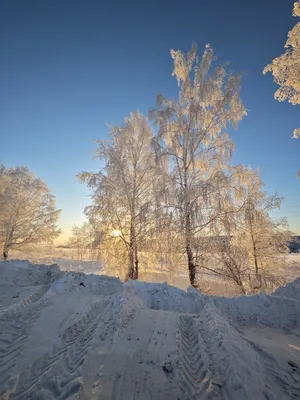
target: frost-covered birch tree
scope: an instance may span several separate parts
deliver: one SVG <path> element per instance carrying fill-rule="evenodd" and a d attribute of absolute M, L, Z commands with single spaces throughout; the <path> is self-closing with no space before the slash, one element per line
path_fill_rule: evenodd
<path fill-rule="evenodd" d="M 2 166 L 0 173 L 0 239 L 3 252 L 8 255 L 9 250 L 14 248 L 19 249 L 28 244 L 51 241 L 59 235 L 60 231 L 56 224 L 61 210 L 56 209 L 54 196 L 51 194 L 47 186 L 42 180 L 35 177 L 27 168 L 23 167 L 5 168 Z"/>
<path fill-rule="evenodd" d="M 222 213 L 218 224 L 213 228 L 216 236 L 207 238 L 201 265 L 202 269 L 207 271 L 234 283 L 244 294 L 249 286 L 251 290 L 263 288 L 268 290 L 283 282 L 284 269 L 286 265 L 285 255 L 288 250 L 288 245 L 291 239 L 291 233 L 284 218 L 276 220 L 271 218 L 272 212 L 280 207 L 282 199 L 277 193 L 270 195 L 263 190 L 264 185 L 259 172 L 243 166 L 239 165 L 231 168 L 231 186 L 226 187 L 230 206 L 230 212 Z"/>
<path fill-rule="evenodd" d="M 287 100 L 293 105 L 300 104 L 300 22 L 298 22 L 288 34 L 288 39 L 285 45 L 286 51 L 280 56 L 274 59 L 271 64 L 268 65 L 264 68 L 263 73 L 271 72 L 275 81 L 279 86 L 274 96 L 279 102 Z M 293 16 L 300 17 L 300 0 L 299 0 L 294 3 Z M 293 137 L 296 138 L 300 136 L 300 128 L 296 128 L 293 133 Z"/>
<path fill-rule="evenodd" d="M 244 295 L 246 292 L 245 280 L 247 281 L 249 273 L 249 257 L 246 249 L 238 245 L 229 237 L 216 237 L 209 241 L 206 249 L 204 269 L 214 274 L 222 279 L 230 282 L 237 286 Z"/>
<path fill-rule="evenodd" d="M 215 57 L 212 48 L 207 45 L 201 60 L 197 58 L 195 44 L 192 49 L 186 56 L 183 52 L 171 50 L 171 55 L 174 61 L 174 68 L 173 75 L 177 80 L 179 91 L 178 99 L 168 99 L 162 95 L 158 96 L 156 109 L 150 110 L 150 115 L 158 126 L 159 130 L 154 142 L 155 149 L 160 163 L 164 162 L 164 170 L 167 170 L 166 177 L 166 197 L 165 202 L 166 208 L 171 209 L 178 222 L 177 229 L 182 232 L 187 259 L 190 283 L 197 287 L 195 251 L 198 237 L 206 234 L 209 228 L 218 218 L 220 214 L 220 202 L 218 197 L 221 193 L 220 188 L 228 183 L 226 172 L 233 148 L 233 144 L 226 130 L 232 125 L 235 129 L 240 120 L 247 114 L 239 95 L 241 80 L 241 76 L 230 73 L 226 65 L 215 65 Z"/>
<path fill-rule="evenodd" d="M 85 212 L 92 223 L 96 223 L 103 232 L 102 247 L 104 242 L 122 244 L 126 251 L 128 258 L 128 279 L 138 279 L 139 255 L 139 249 L 142 242 L 147 238 L 150 227 L 150 217 L 153 213 L 152 193 L 155 182 L 155 158 L 151 145 L 153 138 L 153 132 L 146 117 L 138 112 L 130 114 L 121 125 L 111 127 L 111 140 L 107 141 L 99 140 L 96 156 L 105 166 L 97 173 L 82 172 L 79 176 L 81 180 L 87 183 L 92 192 L 92 205 L 87 207 Z"/>
<path fill-rule="evenodd" d="M 288 244 L 291 239 L 291 234 L 285 219 L 276 220 L 271 218 L 270 214 L 274 209 L 279 209 L 283 199 L 277 193 L 270 195 L 263 190 L 263 182 L 258 171 L 254 171 L 249 168 L 244 170 L 244 179 L 239 188 L 240 194 L 239 200 L 243 206 L 240 212 L 237 216 L 236 231 L 233 242 L 241 248 L 245 249 L 248 254 L 249 264 L 254 273 L 257 284 L 261 287 L 262 283 L 262 279 L 278 275 L 279 271 L 283 267 L 284 263 L 283 255 L 287 253 L 288 249 Z"/>

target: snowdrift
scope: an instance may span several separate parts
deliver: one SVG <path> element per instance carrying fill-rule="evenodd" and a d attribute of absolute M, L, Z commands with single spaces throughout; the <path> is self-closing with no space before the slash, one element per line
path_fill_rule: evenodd
<path fill-rule="evenodd" d="M 186 292 L 166 284 L 155 284 L 133 281 L 122 284 L 119 279 L 98 275 L 59 271 L 58 266 L 33 265 L 26 261 L 0 262 L 0 399 L 159 399 L 298 399 L 300 395 L 300 282 L 299 278 L 270 295 L 263 294 L 230 298 L 207 296 L 190 287 Z"/>
<path fill-rule="evenodd" d="M 286 285 L 278 288 L 274 293 L 274 295 L 279 296 L 295 299 L 293 300 L 299 300 L 300 302 L 300 278 L 296 278 L 293 282 L 289 283 Z"/>

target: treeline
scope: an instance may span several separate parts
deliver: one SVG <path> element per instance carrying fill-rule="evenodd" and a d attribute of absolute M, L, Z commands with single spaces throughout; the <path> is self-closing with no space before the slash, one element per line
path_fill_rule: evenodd
<path fill-rule="evenodd" d="M 170 51 L 175 65 L 173 74 L 178 84 L 178 96 L 172 100 L 159 93 L 156 104 L 147 117 L 138 112 L 130 114 L 121 125 L 110 127 L 110 140 L 97 142 L 97 157 L 103 166 L 99 172 L 82 172 L 78 178 L 87 184 L 92 193 L 92 203 L 84 210 L 89 222 L 82 227 L 74 227 L 73 244 L 79 248 L 90 248 L 97 250 L 103 263 L 109 267 L 118 269 L 125 275 L 125 279 L 138 279 L 140 266 L 166 268 L 172 271 L 182 262 L 186 264 L 191 285 L 201 287 L 201 271 L 207 270 L 233 282 L 244 292 L 249 288 L 266 288 L 275 284 L 291 235 L 284 220 L 273 221 L 269 213 L 280 206 L 282 198 L 275 194 L 270 196 L 264 191 L 260 173 L 242 165 L 232 165 L 234 146 L 228 131 L 231 127 L 237 129 L 238 124 L 247 113 L 240 97 L 241 77 L 229 71 L 227 64 L 217 64 L 212 48 L 208 45 L 199 61 L 195 45 L 187 55 L 180 51 Z M 228 236 L 230 240 L 207 240 L 217 236 Z"/>

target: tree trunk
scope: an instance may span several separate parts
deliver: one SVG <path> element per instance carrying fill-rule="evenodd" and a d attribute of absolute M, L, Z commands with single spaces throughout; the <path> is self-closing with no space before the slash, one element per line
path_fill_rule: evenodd
<path fill-rule="evenodd" d="M 10 231 L 5 240 L 3 251 L 3 257 L 5 261 L 7 260 L 8 256 L 9 249 L 11 245 L 13 239 L 14 233 L 14 227 L 12 227 Z"/>
<path fill-rule="evenodd" d="M 257 252 L 255 240 L 253 234 L 253 228 L 251 216 L 250 216 L 249 220 L 251 233 L 251 237 L 253 249 L 254 262 L 255 266 L 255 272 L 257 279 L 259 275 L 258 261 L 257 256 Z"/>
<path fill-rule="evenodd" d="M 188 178 L 187 155 L 187 151 L 185 151 L 184 158 L 184 174 L 183 179 L 185 203 L 184 211 L 185 213 L 185 232 L 186 250 L 188 262 L 189 277 L 190 283 L 193 287 L 197 288 L 196 269 L 192 247 L 191 243 L 192 233 L 190 215 L 190 205 L 188 193 Z"/>
<path fill-rule="evenodd" d="M 130 237 L 130 244 L 132 247 L 131 251 L 132 251 L 131 267 L 132 273 L 132 279 L 138 279 L 138 253 L 137 249 L 136 230 L 136 203 L 137 199 L 136 186 L 136 165 L 134 165 L 133 176 L 133 189 L 132 193 L 131 210 L 131 216 Z"/>
<path fill-rule="evenodd" d="M 135 258 L 135 279 L 138 279 L 139 271 L 139 267 L 138 252 L 136 240 L 135 241 L 135 254 L 134 252 Z"/>
<path fill-rule="evenodd" d="M 191 231 L 190 216 L 186 215 L 185 233 L 186 235 L 186 250 L 188 262 L 188 266 L 190 283 L 192 286 L 196 288 L 197 286 L 196 272 L 196 268 L 192 249 L 191 244 Z"/>
<path fill-rule="evenodd" d="M 262 286 L 262 276 L 261 276 L 258 264 L 258 259 L 256 245 L 254 239 L 253 242 L 253 252 L 255 268 L 255 272 L 256 280 L 255 287 L 256 289 L 260 289 Z"/>
<path fill-rule="evenodd" d="M 257 257 L 256 246 L 254 239 L 252 237 L 253 247 L 253 254 L 254 258 L 255 270 L 256 277 L 258 277 L 259 273 L 258 261 Z"/>
<path fill-rule="evenodd" d="M 135 279 L 135 273 L 134 256 L 134 250 L 132 238 L 132 232 L 130 234 L 130 235 L 129 254 L 128 252 L 129 260 L 128 278 L 129 279 Z M 132 231 L 132 227 L 131 230 Z"/>
<path fill-rule="evenodd" d="M 3 252 L 3 257 L 5 261 L 7 260 L 8 256 L 8 248 L 5 246 L 4 245 Z"/>
<path fill-rule="evenodd" d="M 246 290 L 245 289 L 242 281 L 240 277 L 239 277 L 236 282 L 240 289 L 243 294 L 246 294 Z"/>
<path fill-rule="evenodd" d="M 193 287 L 197 287 L 196 272 L 196 267 L 194 261 L 193 254 L 191 248 L 191 247 L 187 242 L 186 246 L 186 250 L 187 254 L 188 262 L 189 275 L 190 283 Z"/>
<path fill-rule="evenodd" d="M 135 233 L 134 225 L 132 223 L 130 230 L 130 234 L 129 255 L 129 265 L 128 278 L 131 279 L 138 279 L 138 264 L 137 247 Z"/>

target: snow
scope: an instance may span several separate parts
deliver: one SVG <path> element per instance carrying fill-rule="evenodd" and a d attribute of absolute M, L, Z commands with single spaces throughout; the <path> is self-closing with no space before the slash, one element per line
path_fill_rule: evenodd
<path fill-rule="evenodd" d="M 124 284 L 118 279 L 101 275 L 62 271 L 55 265 L 33 265 L 26 261 L 0 262 L 0 398 L 7 399 L 144 399 L 279 399 L 300 398 L 300 338 L 299 331 L 300 319 L 299 278 L 270 295 L 263 294 L 229 298 L 206 295 L 192 288 L 185 291 L 167 284 L 130 281 Z"/>
<path fill-rule="evenodd" d="M 78 291 L 82 291 L 95 294 L 100 294 L 104 295 L 107 294 L 107 282 L 111 283 L 109 291 L 111 291 L 114 286 L 116 291 L 121 289 L 121 283 L 119 279 L 109 277 L 105 276 L 93 275 L 95 274 L 86 275 L 82 273 L 68 272 L 63 274 L 58 280 L 53 283 L 45 294 L 47 296 L 53 294 L 59 294 L 67 292 Z"/>
<path fill-rule="evenodd" d="M 186 292 L 176 287 L 169 286 L 167 283 L 160 284 L 156 284 L 137 281 L 128 281 L 126 284 L 128 288 L 133 293 L 142 299 L 145 306 L 151 309 L 188 313 L 196 313 L 199 309 L 201 303 L 201 299 L 195 296 L 193 291 Z"/>
<path fill-rule="evenodd" d="M 11 261 L 1 262 L 0 265 L 0 279 L 1 285 L 5 284 L 7 286 L 16 286 L 23 287 L 33 285 L 39 285 L 48 284 L 53 281 L 57 279 L 61 272 L 58 266 L 54 264 L 50 265 L 37 264 L 33 265 L 25 260 L 9 260 Z"/>
<path fill-rule="evenodd" d="M 263 326 L 284 329 L 291 329 L 299 326 L 300 316 L 299 310 L 300 305 L 296 300 L 287 298 L 282 298 L 272 295 L 266 295 L 262 293 L 257 295 L 236 297 L 230 298 L 214 297 L 213 301 L 216 307 L 236 326 L 244 326 L 248 325 Z"/>
<path fill-rule="evenodd" d="M 291 282 L 284 286 L 278 288 L 274 293 L 274 295 L 279 296 L 281 296 L 294 299 L 300 301 L 300 278 L 296 278 L 293 282 Z"/>

